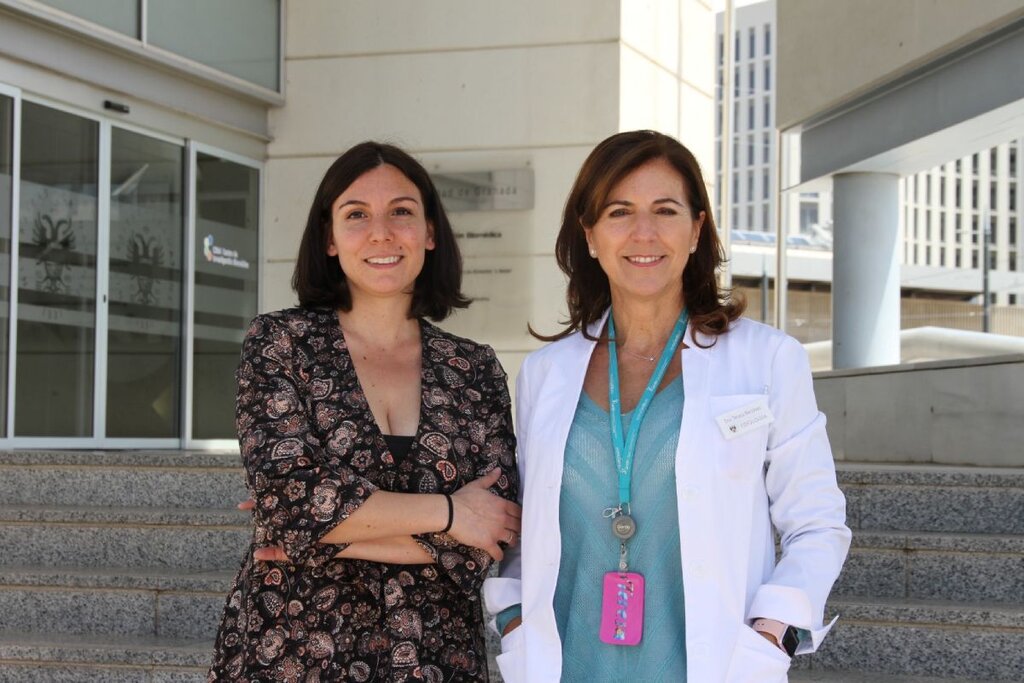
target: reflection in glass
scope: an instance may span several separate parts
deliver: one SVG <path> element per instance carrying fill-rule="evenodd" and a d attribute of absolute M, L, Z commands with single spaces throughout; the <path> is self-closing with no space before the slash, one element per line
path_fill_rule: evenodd
<path fill-rule="evenodd" d="M 9 358 L 9 305 L 11 217 L 13 182 L 13 120 L 14 102 L 10 97 L 0 96 L 0 436 L 7 436 L 7 373 Z"/>
<path fill-rule="evenodd" d="M 89 0 L 85 3 L 81 0 L 42 0 L 45 4 L 132 37 L 138 37 L 139 20 L 138 15 L 138 0 Z"/>
<path fill-rule="evenodd" d="M 29 102 L 23 102 L 20 198 L 17 350 L 15 436 L 92 436 L 95 337 L 95 300 L 97 221 L 98 123 Z"/>
<path fill-rule="evenodd" d="M 199 152 L 197 156 L 196 187 L 196 239 L 192 435 L 193 439 L 234 438 L 235 369 L 238 363 L 240 347 L 248 322 L 257 313 L 259 174 L 257 170 Z"/>
<path fill-rule="evenodd" d="M 271 90 L 279 90 L 280 0 L 220 0 L 213 2 L 206 0 L 147 0 L 147 40 L 152 44 Z"/>
<path fill-rule="evenodd" d="M 183 225 L 182 181 L 183 175 L 183 147 L 116 128 L 112 129 L 110 228 L 110 279 L 106 429 L 107 437 L 171 438 L 180 436 L 180 386 Z"/>

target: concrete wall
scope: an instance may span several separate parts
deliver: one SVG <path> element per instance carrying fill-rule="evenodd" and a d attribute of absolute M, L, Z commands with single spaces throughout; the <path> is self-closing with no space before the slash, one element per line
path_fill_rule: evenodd
<path fill-rule="evenodd" d="M 1024 354 L 977 359 L 932 362 L 880 368 L 815 373 L 814 387 L 820 408 L 828 417 L 828 432 L 836 459 L 865 462 L 926 463 L 983 466 L 1024 466 Z"/>
<path fill-rule="evenodd" d="M 541 331 L 554 332 L 564 314 L 564 281 L 554 262 L 553 247 L 565 198 L 580 164 L 596 143 L 618 130 L 651 126 L 684 139 L 707 169 L 713 166 L 713 62 L 714 12 L 702 0 L 586 0 L 501 2 L 396 0 L 392 2 L 306 0 L 286 3 L 285 106 L 270 113 L 271 143 L 268 148 L 263 310 L 291 305 L 295 298 L 288 284 L 306 212 L 320 177 L 334 158 L 354 143 L 370 138 L 391 141 L 414 153 L 432 172 L 465 172 L 532 167 L 536 183 L 533 210 L 464 212 L 451 215 L 456 231 L 501 231 L 502 239 L 485 246 L 465 240 L 466 294 L 491 297 L 444 323 L 444 328 L 494 345 L 511 376 L 527 352 L 539 345 L 525 331 L 528 322 Z M 497 266 L 511 269 L 502 284 L 472 273 Z"/>
<path fill-rule="evenodd" d="M 777 126 L 786 129 L 912 70 L 917 66 L 968 43 L 998 27 L 1024 16 L 1024 2 L 1016 0 L 851 0 L 778 0 L 777 11 L 778 31 Z"/>

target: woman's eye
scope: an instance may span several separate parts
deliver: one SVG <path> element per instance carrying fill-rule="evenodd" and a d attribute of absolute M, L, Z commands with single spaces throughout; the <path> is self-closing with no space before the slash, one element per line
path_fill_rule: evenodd
<path fill-rule="evenodd" d="M 408 208 L 404 207 L 399 207 L 395 209 L 395 214 L 403 216 L 409 216 L 413 215 L 412 211 Z"/>
<path fill-rule="evenodd" d="M 346 219 L 353 219 L 357 220 L 365 218 L 366 216 L 365 212 L 361 210 L 355 210 L 345 215 Z"/>
<path fill-rule="evenodd" d="M 618 208 L 610 210 L 608 216 L 613 218 L 620 217 L 628 215 L 627 209 L 622 208 Z"/>
<path fill-rule="evenodd" d="M 657 210 L 657 213 L 660 215 L 672 216 L 677 215 L 678 212 L 673 208 L 669 207 L 662 207 Z"/>

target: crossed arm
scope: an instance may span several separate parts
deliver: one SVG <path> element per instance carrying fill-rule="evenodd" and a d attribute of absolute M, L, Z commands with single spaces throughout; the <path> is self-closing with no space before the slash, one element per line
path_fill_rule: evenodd
<path fill-rule="evenodd" d="M 499 542 L 512 540 L 520 531 L 520 506 L 498 494 L 514 497 L 517 486 L 510 409 L 504 373 L 489 348 L 480 361 L 480 394 L 486 399 L 481 413 L 485 418 L 480 453 L 489 455 L 480 465 L 481 470 L 490 462 L 490 470 L 451 494 L 453 507 L 452 525 L 447 534 L 438 533 L 448 523 L 448 504 L 443 494 L 399 493 L 382 490 L 346 463 L 323 457 L 323 445 L 313 432 L 294 368 L 294 339 L 285 322 L 266 315 L 255 318 L 246 337 L 238 373 L 237 425 L 257 529 L 257 544 L 265 547 L 254 552 L 254 559 L 319 564 L 335 556 L 395 563 L 434 562 L 444 553 L 446 571 L 461 578 L 482 577 L 491 560 L 503 557 Z"/>

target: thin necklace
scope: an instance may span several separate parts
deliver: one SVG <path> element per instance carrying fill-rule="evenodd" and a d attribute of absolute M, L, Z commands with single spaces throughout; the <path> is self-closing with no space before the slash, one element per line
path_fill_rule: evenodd
<path fill-rule="evenodd" d="M 620 347 L 620 351 L 621 350 L 639 359 L 653 363 L 658 359 L 656 357 L 643 355 L 635 352 L 625 347 Z"/>

